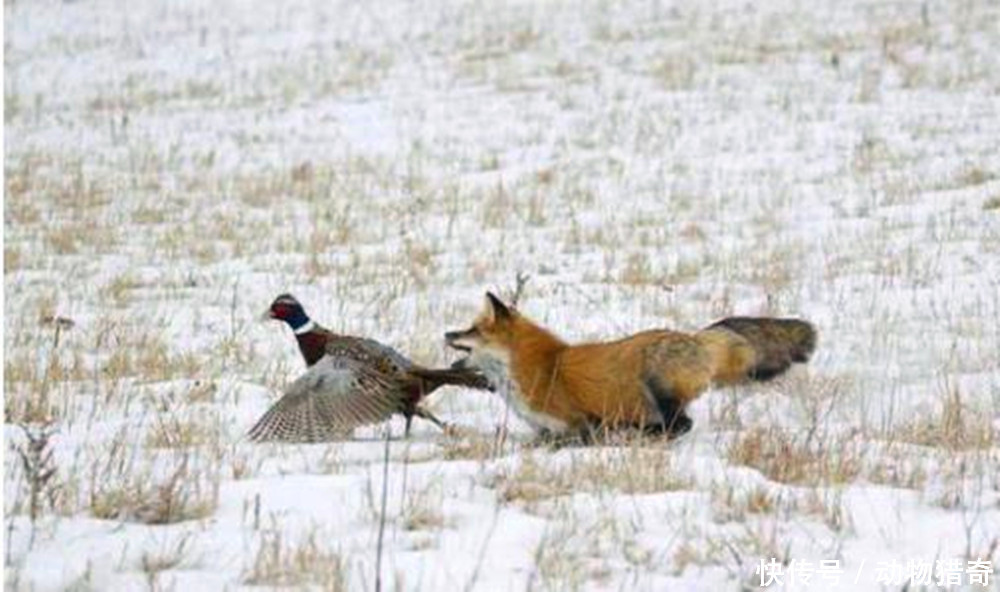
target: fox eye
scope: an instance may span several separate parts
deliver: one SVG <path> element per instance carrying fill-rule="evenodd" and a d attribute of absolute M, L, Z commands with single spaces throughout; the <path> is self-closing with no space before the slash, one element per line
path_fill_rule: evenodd
<path fill-rule="evenodd" d="M 460 338 L 471 337 L 479 337 L 480 333 L 479 327 L 474 325 L 468 329 L 460 332 L 459 336 Z"/>

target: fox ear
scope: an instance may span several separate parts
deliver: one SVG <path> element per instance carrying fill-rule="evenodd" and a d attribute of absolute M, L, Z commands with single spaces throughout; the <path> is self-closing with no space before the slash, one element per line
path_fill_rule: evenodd
<path fill-rule="evenodd" d="M 500 299 L 491 292 L 487 292 L 486 295 L 488 306 L 493 316 L 494 320 L 505 320 L 511 318 L 511 311 Z"/>

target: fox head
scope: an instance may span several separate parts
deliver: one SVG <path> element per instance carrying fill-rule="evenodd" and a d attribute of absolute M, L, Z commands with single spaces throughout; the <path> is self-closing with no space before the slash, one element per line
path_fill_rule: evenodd
<path fill-rule="evenodd" d="M 448 332 L 445 336 L 447 345 L 469 355 L 455 364 L 460 367 L 469 367 L 481 370 L 497 384 L 495 379 L 510 370 L 512 366 L 523 367 L 545 359 L 566 346 L 564 342 L 544 328 L 525 317 L 513 307 L 507 305 L 492 293 L 487 292 L 484 309 L 468 329 Z"/>
<path fill-rule="evenodd" d="M 446 332 L 445 337 L 447 345 L 457 350 L 468 353 L 471 363 L 483 358 L 493 358 L 503 361 L 508 359 L 513 340 L 513 329 L 519 319 L 517 311 L 505 304 L 491 292 L 487 292 L 484 309 L 468 329 Z"/>

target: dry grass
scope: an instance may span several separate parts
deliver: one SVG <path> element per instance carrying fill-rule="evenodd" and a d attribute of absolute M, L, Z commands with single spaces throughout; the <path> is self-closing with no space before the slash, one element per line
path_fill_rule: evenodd
<path fill-rule="evenodd" d="M 769 479 L 781 483 L 817 486 L 844 485 L 854 482 L 862 472 L 866 445 L 856 437 L 831 435 L 810 439 L 807 434 L 774 428 L 752 428 L 738 434 L 729 445 L 726 456 L 731 463 L 756 469 Z"/>
<path fill-rule="evenodd" d="M 772 514 L 777 511 L 782 501 L 782 493 L 762 485 L 758 485 L 744 490 L 738 490 L 734 487 L 728 486 L 717 487 L 712 489 L 712 500 L 715 519 L 721 522 L 738 521 L 745 521 L 749 515 L 760 514 Z"/>
<path fill-rule="evenodd" d="M 901 488 L 920 490 L 925 486 L 928 478 L 928 470 L 925 466 L 928 455 L 915 453 L 911 451 L 901 452 L 895 452 L 889 450 L 868 461 L 864 476 L 866 480 L 872 483 Z"/>
<path fill-rule="evenodd" d="M 464 460 L 485 461 L 496 457 L 498 452 L 498 438 L 485 436 L 465 429 L 463 432 L 452 438 L 448 438 L 439 443 L 441 458 L 447 461 Z"/>
<path fill-rule="evenodd" d="M 219 483 L 217 474 L 207 473 L 205 469 L 193 469 L 191 455 L 184 453 L 178 457 L 165 477 L 159 478 L 148 473 L 148 469 L 140 469 L 136 472 L 116 459 L 122 454 L 120 445 L 112 451 L 102 472 L 95 471 L 89 494 L 89 511 L 96 518 L 111 519 L 148 524 L 170 524 L 209 517 L 218 505 Z M 103 473 L 103 478 L 95 477 Z"/>
<path fill-rule="evenodd" d="M 446 521 L 442 510 L 443 496 L 438 487 L 429 486 L 424 489 L 409 494 L 402 514 L 402 527 L 408 531 L 438 531 L 446 526 Z"/>
<path fill-rule="evenodd" d="M 589 578 L 583 559 L 578 554 L 571 552 L 569 548 L 570 542 L 576 533 L 573 525 L 566 525 L 551 531 L 540 541 L 535 550 L 534 559 L 535 572 L 539 586 L 543 590 L 579 590 Z"/>
<path fill-rule="evenodd" d="M 728 484 L 721 484 L 711 489 L 713 517 L 716 522 L 743 524 L 751 520 L 765 518 L 780 520 L 800 519 L 804 517 L 810 517 L 824 524 L 833 532 L 839 533 L 851 527 L 851 519 L 844 506 L 840 489 L 826 489 L 791 487 L 775 484 L 757 484 L 747 487 L 738 488 Z"/>
<path fill-rule="evenodd" d="M 147 434 L 145 441 L 145 447 L 152 449 L 164 448 L 169 449 L 184 449 L 194 446 L 200 446 L 219 443 L 220 432 L 217 427 L 199 420 L 190 419 L 186 420 L 171 416 L 157 418 L 152 428 Z"/>
<path fill-rule="evenodd" d="M 59 346 L 60 335 L 71 329 L 71 323 L 66 320 L 46 322 L 44 318 L 53 318 L 43 311 L 43 330 L 34 332 L 28 339 L 37 339 L 45 343 L 33 352 L 23 351 L 4 356 L 5 422 L 17 424 L 50 424 L 65 415 L 66 408 L 71 402 L 68 393 L 70 385 L 88 378 L 91 374 L 86 365 L 83 352 L 78 350 L 66 351 Z"/>
<path fill-rule="evenodd" d="M 689 488 L 692 484 L 676 473 L 670 452 L 636 447 L 622 450 L 611 450 L 601 455 L 583 454 L 573 455 L 564 462 L 541 464 L 536 457 L 537 453 L 524 453 L 513 470 L 501 470 L 490 478 L 488 485 L 496 490 L 500 500 L 505 503 L 519 502 L 531 505 L 548 499 L 582 493 L 610 493 L 643 494 L 674 491 Z"/>
<path fill-rule="evenodd" d="M 119 381 L 127 378 L 140 377 L 144 380 L 151 382 L 168 380 L 178 378 L 196 378 L 203 363 L 201 357 L 191 352 L 173 353 L 161 337 L 150 333 L 133 333 L 126 336 L 127 341 L 121 341 L 115 344 L 102 367 L 102 376 L 109 381 Z"/>
<path fill-rule="evenodd" d="M 281 531 L 262 533 L 253 563 L 244 573 L 243 584 L 253 586 L 292 587 L 316 586 L 321 589 L 336 592 L 347 590 L 348 574 L 347 567 L 338 553 L 324 549 L 318 541 L 320 537 L 315 531 L 308 534 L 303 540 L 296 543 L 290 543 L 283 539 Z"/>
<path fill-rule="evenodd" d="M 126 272 L 115 277 L 101 289 L 99 294 L 102 299 L 109 301 L 115 306 L 119 308 L 123 308 L 131 303 L 132 292 L 141 286 L 140 282 L 130 273 Z"/>
<path fill-rule="evenodd" d="M 143 552 L 140 559 L 140 566 L 150 590 L 160 590 L 159 578 L 163 572 L 180 568 L 193 568 L 198 566 L 192 562 L 190 553 L 191 535 L 185 535 L 155 551 Z"/>
<path fill-rule="evenodd" d="M 892 440 L 952 451 L 975 450 L 989 450 L 995 447 L 1000 440 L 998 430 L 989 413 L 971 408 L 963 402 L 964 397 L 957 387 L 944 388 L 940 405 L 934 412 L 920 415 L 893 429 L 888 438 Z"/>
<path fill-rule="evenodd" d="M 23 485 L 22 494 L 27 496 L 26 510 L 32 523 L 40 517 L 45 507 L 53 508 L 57 507 L 61 488 L 57 474 L 58 468 L 55 463 L 51 440 L 54 433 L 52 425 L 34 426 L 29 427 L 22 424 L 21 426 L 26 442 L 14 449 L 20 461 L 20 474 Z M 18 496 L 11 505 L 12 513 L 19 513 L 25 511 L 21 502 L 23 498 Z"/>
<path fill-rule="evenodd" d="M 658 60 L 656 64 L 652 67 L 650 73 L 666 90 L 675 91 L 690 89 L 694 82 L 698 69 L 698 65 L 691 56 L 685 53 L 666 56 Z"/>

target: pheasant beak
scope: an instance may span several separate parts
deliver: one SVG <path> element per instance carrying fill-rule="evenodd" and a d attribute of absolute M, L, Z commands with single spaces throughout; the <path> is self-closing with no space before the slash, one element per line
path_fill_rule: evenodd
<path fill-rule="evenodd" d="M 275 319 L 274 312 L 270 309 L 266 309 L 258 318 L 259 321 L 263 322 Z"/>

